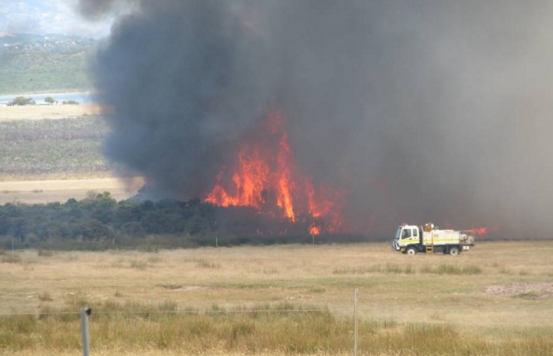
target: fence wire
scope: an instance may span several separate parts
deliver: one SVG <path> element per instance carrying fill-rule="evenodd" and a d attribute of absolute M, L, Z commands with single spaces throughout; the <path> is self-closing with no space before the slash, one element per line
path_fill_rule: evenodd
<path fill-rule="evenodd" d="M 93 315 L 142 315 L 146 314 L 151 315 L 209 315 L 236 314 L 245 314 L 264 313 L 268 314 L 275 313 L 324 313 L 328 312 L 337 313 L 351 312 L 353 307 L 331 307 L 321 306 L 321 309 L 279 309 L 269 310 L 265 309 L 253 310 L 173 310 L 166 311 L 152 310 L 105 311 L 98 309 L 93 310 Z M 379 316 L 388 312 L 394 312 L 423 311 L 434 312 L 438 311 L 453 312 L 498 312 L 527 310 L 532 311 L 539 310 L 544 312 L 549 311 L 553 311 L 553 306 L 533 305 L 511 306 L 494 306 L 472 307 L 379 307 L 364 307 L 360 302 L 357 309 L 361 314 L 378 312 Z M 52 316 L 75 315 L 80 315 L 80 311 L 70 312 L 46 312 L 36 311 L 34 312 L 24 312 L 0 313 L 0 317 L 19 316 Z"/>

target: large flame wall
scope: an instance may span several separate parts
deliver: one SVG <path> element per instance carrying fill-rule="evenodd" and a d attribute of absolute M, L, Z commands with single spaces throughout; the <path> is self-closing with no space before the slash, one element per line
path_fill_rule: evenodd
<path fill-rule="evenodd" d="M 329 188 L 322 184 L 315 186 L 312 179 L 302 173 L 295 160 L 293 152 L 288 141 L 288 135 L 283 125 L 282 115 L 278 110 L 269 113 L 255 130 L 247 134 L 239 144 L 238 152 L 228 165 L 223 166 L 216 179 L 215 185 L 205 198 L 206 202 L 222 206 L 249 206 L 257 208 L 261 212 L 283 216 L 295 223 L 300 215 L 303 219 L 313 220 L 308 232 L 315 235 L 322 231 L 327 232 L 338 232 L 342 227 L 342 211 L 346 192 Z"/>

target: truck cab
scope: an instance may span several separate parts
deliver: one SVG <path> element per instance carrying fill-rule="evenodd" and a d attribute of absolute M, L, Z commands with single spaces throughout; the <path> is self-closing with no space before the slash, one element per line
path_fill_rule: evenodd
<path fill-rule="evenodd" d="M 407 246 L 422 245 L 421 237 L 421 231 L 418 226 L 414 225 L 406 225 L 406 224 L 398 227 L 395 237 L 393 241 L 393 246 L 394 250 L 404 252 L 406 251 Z M 411 254 L 418 252 L 418 250 Z"/>

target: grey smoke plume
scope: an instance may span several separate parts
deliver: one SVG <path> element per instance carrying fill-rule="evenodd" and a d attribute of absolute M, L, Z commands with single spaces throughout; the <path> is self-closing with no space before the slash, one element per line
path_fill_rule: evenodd
<path fill-rule="evenodd" d="M 541 1 L 339 1 L 157 0 L 135 0 L 136 11 L 119 19 L 92 66 L 99 99 L 108 109 L 107 118 L 113 130 L 105 145 L 106 155 L 130 174 L 142 174 L 158 195 L 186 199 L 206 196 L 220 168 L 228 161 L 229 149 L 262 118 L 269 108 L 277 107 L 283 112 L 292 147 L 300 166 L 316 180 L 349 191 L 345 215 L 349 230 L 373 234 L 390 234 L 403 221 L 421 224 L 428 221 L 457 228 L 483 227 L 497 228 L 504 237 L 541 237 L 552 228 L 553 192 L 549 186 L 553 176 L 551 133 L 553 129 L 553 101 L 549 98 L 553 88 L 553 21 L 553 4 Z M 114 1 L 81 0 L 82 11 L 95 18 L 108 10 Z"/>
<path fill-rule="evenodd" d="M 114 3 L 118 0 L 95 0 L 93 1 L 80 1 L 80 11 L 83 16 L 90 19 L 97 19 L 103 16 L 108 13 L 112 10 Z"/>

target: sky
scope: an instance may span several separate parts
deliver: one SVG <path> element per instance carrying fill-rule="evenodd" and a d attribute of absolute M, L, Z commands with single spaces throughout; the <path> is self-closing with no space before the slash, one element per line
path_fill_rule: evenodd
<path fill-rule="evenodd" d="M 76 10 L 77 0 L 29 0 L 25 1 L 9 0 L 2 0 L 0 3 L 0 32 L 15 33 L 25 33 L 41 35 L 51 34 L 76 35 L 87 37 L 101 38 L 108 35 L 113 18 L 108 16 L 100 21 L 88 21 L 82 18 Z"/>

